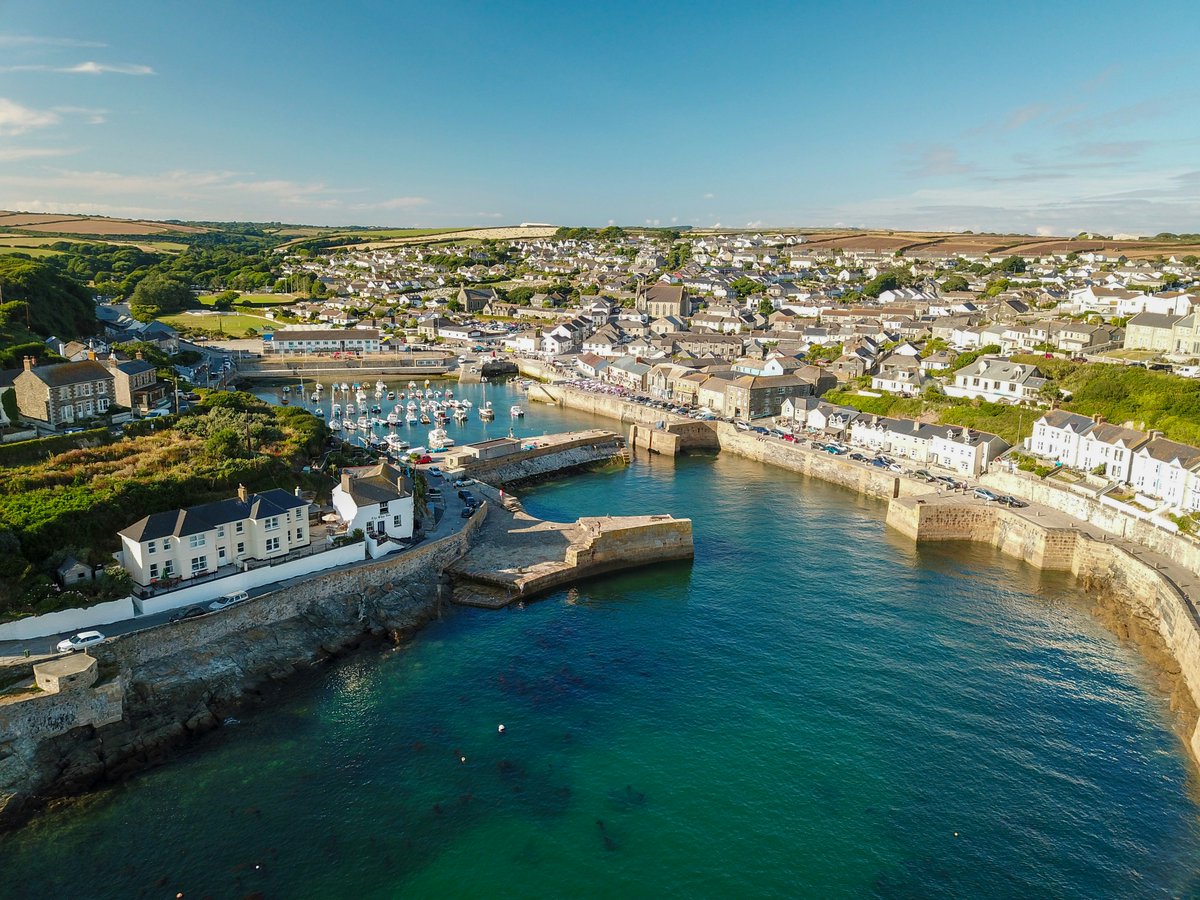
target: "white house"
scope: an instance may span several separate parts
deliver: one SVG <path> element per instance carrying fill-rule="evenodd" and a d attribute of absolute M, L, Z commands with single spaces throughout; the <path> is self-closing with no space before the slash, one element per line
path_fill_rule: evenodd
<path fill-rule="evenodd" d="M 1052 410 L 1040 418 L 1034 425 L 1032 434 L 1026 441 L 1026 448 L 1039 457 L 1057 462 L 1064 466 L 1076 468 L 1079 464 L 1081 439 L 1096 423 L 1089 417 L 1063 410 Z"/>
<path fill-rule="evenodd" d="M 1007 402 L 1038 401 L 1040 390 L 1047 381 L 1035 366 L 1013 362 L 1000 357 L 985 356 L 958 371 L 955 376 L 954 384 L 945 386 L 945 393 L 950 396 L 985 399 L 994 402 Z"/>
<path fill-rule="evenodd" d="M 285 556 L 291 551 L 309 546 L 308 500 L 278 488 L 251 495 L 240 485 L 236 497 L 184 509 L 151 514 L 118 533 L 122 543 L 122 565 L 137 584 L 145 586 L 164 579 L 193 577 L 215 573 L 220 568 L 246 560 L 266 560 Z"/>
<path fill-rule="evenodd" d="M 411 538 L 414 527 L 414 503 L 411 491 L 402 472 L 386 463 L 371 466 L 343 469 L 341 481 L 332 491 L 332 503 L 348 534 L 361 529 L 366 537 L 368 552 L 374 559 L 401 548 L 401 541 Z"/>
<path fill-rule="evenodd" d="M 309 354 L 334 352 L 373 353 L 381 352 L 380 330 L 372 328 L 311 329 L 307 328 L 287 328 L 262 336 L 263 354 Z"/>
<path fill-rule="evenodd" d="M 1153 432 L 1151 439 L 1133 453 L 1130 481 L 1137 492 L 1162 499 L 1169 506 L 1186 510 L 1200 510 L 1200 449 L 1166 439 Z"/>
<path fill-rule="evenodd" d="M 1088 472 L 1103 468 L 1103 474 L 1110 479 L 1121 482 L 1129 482 L 1134 452 L 1143 446 L 1150 438 L 1145 433 L 1100 421 L 1081 437 L 1078 466 Z"/>

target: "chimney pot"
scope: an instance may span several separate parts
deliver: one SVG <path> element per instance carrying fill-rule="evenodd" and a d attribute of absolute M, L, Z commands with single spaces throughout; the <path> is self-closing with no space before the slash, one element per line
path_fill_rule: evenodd
<path fill-rule="evenodd" d="M 25 356 L 23 359 L 23 366 L 25 371 L 31 371 L 34 366 L 35 362 L 34 358 L 30 356 Z"/>
<path fill-rule="evenodd" d="M 246 502 L 248 498 L 248 494 L 247 490 L 243 484 L 239 484 L 237 493 L 239 501 Z"/>

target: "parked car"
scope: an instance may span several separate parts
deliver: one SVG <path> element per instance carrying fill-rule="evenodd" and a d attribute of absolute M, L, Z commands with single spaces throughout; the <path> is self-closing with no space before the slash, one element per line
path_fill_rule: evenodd
<path fill-rule="evenodd" d="M 863 454 L 858 452 L 853 452 L 849 454 L 849 458 L 856 461 L 862 462 L 866 462 L 868 461 L 867 457 Z"/>
<path fill-rule="evenodd" d="M 57 652 L 75 652 L 86 649 L 105 640 L 105 636 L 99 631 L 91 630 L 78 633 L 59 642 L 56 646 Z"/>
<path fill-rule="evenodd" d="M 795 436 L 791 434 L 786 433 L 782 435 L 782 440 L 789 442 L 795 442 L 796 440 Z"/>
<path fill-rule="evenodd" d="M 470 518 L 474 514 L 478 507 L 472 505 L 468 505 L 463 508 L 460 514 L 462 518 Z"/>
<path fill-rule="evenodd" d="M 436 466 L 430 466 L 426 471 L 428 475 L 438 478 L 444 477 L 440 468 Z"/>
<path fill-rule="evenodd" d="M 975 498 L 984 500 L 989 502 L 998 501 L 1000 496 L 986 488 L 980 487 L 973 490 L 973 495 Z"/>
<path fill-rule="evenodd" d="M 935 477 L 937 481 L 951 488 L 959 488 L 959 482 L 955 479 L 946 475 L 939 475 Z"/>
<path fill-rule="evenodd" d="M 248 599 L 248 593 L 245 591 L 238 591 L 225 594 L 208 604 L 207 610 L 211 611 L 219 611 Z"/>
<path fill-rule="evenodd" d="M 739 430 L 748 432 L 750 429 L 749 425 L 741 421 L 737 421 L 734 426 Z"/>
<path fill-rule="evenodd" d="M 998 500 L 1003 504 L 1012 508 L 1025 508 L 1029 506 L 1028 502 L 1016 497 L 1009 495 L 999 495 Z"/>
<path fill-rule="evenodd" d="M 913 474 L 914 477 L 929 482 L 935 481 L 938 479 L 927 470 L 921 469 L 917 469 Z"/>
<path fill-rule="evenodd" d="M 203 606 L 194 605 L 177 611 L 170 617 L 169 622 L 174 623 L 204 615 L 209 611 Z"/>

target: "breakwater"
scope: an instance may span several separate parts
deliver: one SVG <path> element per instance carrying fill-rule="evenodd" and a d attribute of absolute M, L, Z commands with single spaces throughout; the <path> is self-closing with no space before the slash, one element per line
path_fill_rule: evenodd
<path fill-rule="evenodd" d="M 965 497 L 948 496 L 919 480 L 854 463 L 842 457 L 741 431 L 726 423 L 711 423 L 723 451 L 827 481 L 888 502 L 887 524 L 918 542 L 978 541 L 1042 569 L 1072 572 L 1096 601 L 1105 623 L 1136 645 L 1164 676 L 1180 718 L 1185 744 L 1194 763 L 1200 765 L 1200 620 L 1200 588 L 1193 573 L 1200 571 L 1200 549 L 1192 542 L 1083 497 L 1008 473 L 991 473 L 980 479 L 995 489 L 1024 498 L 1034 505 L 1018 512 Z M 563 384 L 539 385 L 543 401 L 652 427 L 664 414 L 610 395 L 594 395 Z M 694 421 L 666 413 L 665 422 Z"/>
<path fill-rule="evenodd" d="M 447 454 L 445 467 L 448 474 L 455 476 L 468 476 L 496 486 L 512 485 L 548 476 L 561 474 L 616 460 L 623 463 L 628 461 L 624 438 L 612 432 L 593 429 L 580 432 L 569 432 L 521 439 L 520 448 L 493 458 L 473 456 L 467 447 L 456 448 Z"/>

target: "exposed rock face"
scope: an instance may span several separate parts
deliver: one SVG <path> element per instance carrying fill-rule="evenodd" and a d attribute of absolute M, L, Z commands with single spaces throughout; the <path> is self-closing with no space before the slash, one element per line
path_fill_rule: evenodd
<path fill-rule="evenodd" d="M 162 761 L 189 739 L 212 729 L 243 705 L 264 699 L 275 684 L 371 640 L 401 640 L 437 614 L 443 586 L 441 570 L 464 546 L 465 536 L 432 544 L 393 560 L 386 558 L 354 571 L 319 576 L 217 614 L 125 636 L 96 648 L 102 677 L 96 686 L 61 697 L 41 697 L 0 707 L 0 827 L 15 826 L 47 802 L 123 778 Z"/>

